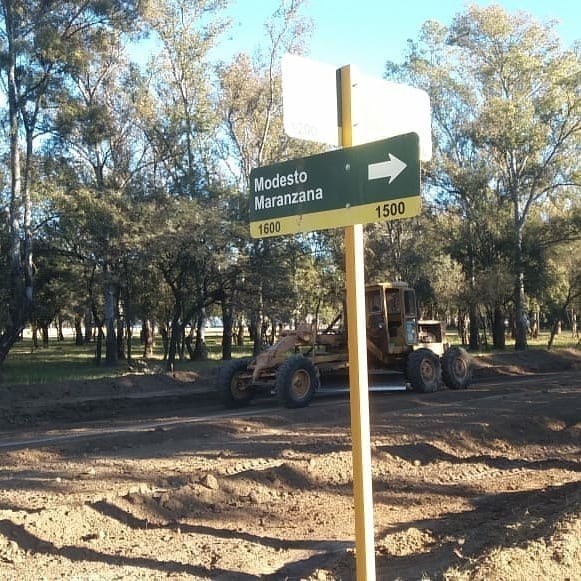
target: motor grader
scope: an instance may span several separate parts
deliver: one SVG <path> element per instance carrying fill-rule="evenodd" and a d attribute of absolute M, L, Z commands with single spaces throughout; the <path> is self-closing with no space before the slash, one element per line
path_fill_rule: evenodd
<path fill-rule="evenodd" d="M 468 354 L 460 347 L 450 347 L 446 340 L 444 325 L 439 321 L 418 320 L 415 292 L 406 282 L 372 284 L 365 287 L 366 333 L 369 373 L 395 371 L 404 374 L 407 385 L 416 392 L 434 392 L 444 383 L 449 389 L 466 389 L 471 381 L 471 366 Z M 276 394 L 283 405 L 290 408 L 304 407 L 310 403 L 320 386 L 322 375 L 347 369 L 348 363 L 347 334 L 344 315 L 340 314 L 321 331 L 316 324 L 301 323 L 295 330 L 283 332 L 277 342 L 254 358 L 232 360 L 221 368 L 218 376 L 217 389 L 222 402 L 229 408 L 244 407 L 258 394 Z"/>

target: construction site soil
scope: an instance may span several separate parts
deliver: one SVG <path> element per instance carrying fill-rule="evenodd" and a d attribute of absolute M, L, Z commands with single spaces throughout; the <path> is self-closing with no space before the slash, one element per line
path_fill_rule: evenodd
<path fill-rule="evenodd" d="M 247 408 L 232 413 L 222 408 L 213 391 L 215 375 L 173 374 L 131 374 L 115 380 L 0 387 L 0 578 L 8 580 L 72 579 L 79 580 L 148 579 L 233 580 L 355 580 L 365 555 L 357 559 L 350 404 L 348 393 L 320 394 L 307 409 L 286 409 L 270 398 L 257 399 Z M 370 392 L 370 409 L 375 573 L 378 580 L 581 580 L 581 352 L 578 348 L 553 351 L 506 352 L 475 358 L 475 382 L 466 390 L 418 394 L 410 392 Z"/>

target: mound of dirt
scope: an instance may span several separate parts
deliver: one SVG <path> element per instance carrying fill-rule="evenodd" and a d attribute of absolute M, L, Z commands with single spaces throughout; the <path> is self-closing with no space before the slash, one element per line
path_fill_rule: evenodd
<path fill-rule="evenodd" d="M 144 409 L 154 406 L 158 409 L 188 405 L 194 400 L 208 402 L 216 399 L 215 385 L 216 373 L 219 366 L 214 366 L 199 373 L 177 370 L 171 373 L 148 369 L 144 372 L 132 369 L 124 376 L 86 381 L 67 381 L 26 385 L 0 386 L 0 425 L 14 428 L 18 426 L 49 422 L 78 421 L 104 419 L 122 414 L 139 414 Z M 497 352 L 473 357 L 474 379 L 497 376 L 523 376 L 541 373 L 581 369 L 581 350 L 572 348 L 550 351 L 537 349 L 521 352 L 511 351 Z"/>
<path fill-rule="evenodd" d="M 542 349 L 532 349 L 525 351 L 518 351 L 510 350 L 477 356 L 473 358 L 475 369 L 475 376 L 486 377 L 497 375 L 524 375 L 536 373 L 581 369 L 581 349 L 568 348 L 549 351 Z"/>

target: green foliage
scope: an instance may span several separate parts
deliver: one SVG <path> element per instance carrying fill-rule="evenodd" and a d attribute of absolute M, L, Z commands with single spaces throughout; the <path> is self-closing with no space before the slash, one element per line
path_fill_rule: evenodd
<path fill-rule="evenodd" d="M 458 14 L 448 28 L 430 22 L 424 26 L 420 42 L 411 45 L 404 65 L 387 64 L 390 75 L 423 86 L 431 95 L 436 145 L 434 159 L 426 174 L 430 188 L 449 220 L 445 248 L 462 266 L 471 287 L 470 304 L 484 303 L 507 304 L 502 297 L 507 286 L 496 277 L 500 292 L 493 298 L 490 293 L 491 274 L 509 272 L 513 275 L 512 305 L 516 312 L 519 348 L 526 346 L 525 314 L 527 305 L 526 291 L 534 294 L 534 266 L 542 267 L 541 253 L 534 252 L 535 240 L 526 238 L 534 230 L 526 227 L 536 211 L 546 212 L 552 204 L 578 206 L 579 187 L 577 162 L 581 135 L 579 79 L 580 61 L 576 51 L 562 51 L 551 25 L 539 25 L 524 13 L 509 14 L 498 6 L 470 6 L 465 12 Z M 572 214 L 561 219 L 565 231 L 572 232 Z M 577 201 L 571 201 L 575 191 Z"/>

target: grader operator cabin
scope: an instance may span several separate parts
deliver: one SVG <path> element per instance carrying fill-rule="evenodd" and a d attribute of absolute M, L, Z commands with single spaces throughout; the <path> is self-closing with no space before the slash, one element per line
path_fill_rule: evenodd
<path fill-rule="evenodd" d="M 471 381 L 472 371 L 468 354 L 460 347 L 450 347 L 446 341 L 444 324 L 438 321 L 418 320 L 415 291 L 404 282 L 367 285 L 365 291 L 367 350 L 369 372 L 391 371 L 403 373 L 410 387 L 416 392 L 432 392 L 437 390 L 442 382 L 451 389 L 466 389 Z M 310 403 L 319 387 L 321 375 L 347 369 L 348 362 L 347 334 L 343 323 L 346 319 L 342 312 L 325 329 L 317 329 L 315 324 L 302 324 L 295 330 L 287 331 L 279 341 L 253 359 L 232 360 L 220 369 L 217 386 L 221 400 L 229 408 L 244 407 L 257 395 L 276 394 L 283 405 L 290 408 L 304 407 Z"/>

